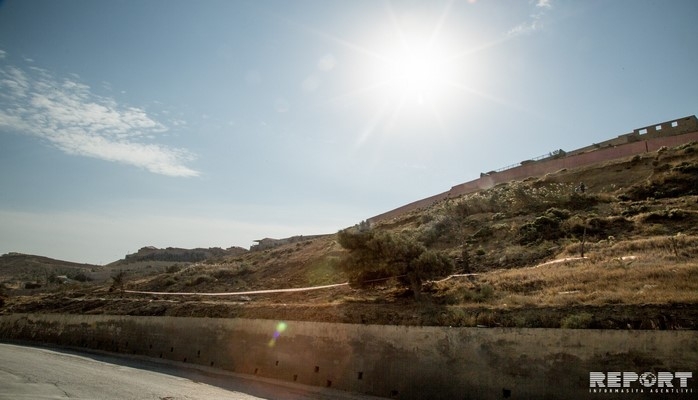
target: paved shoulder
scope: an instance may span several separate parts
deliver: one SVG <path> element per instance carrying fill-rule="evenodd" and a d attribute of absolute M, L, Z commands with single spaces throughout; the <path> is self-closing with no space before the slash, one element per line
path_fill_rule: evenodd
<path fill-rule="evenodd" d="M 329 399 L 333 398 L 360 399 L 370 397 L 356 396 L 342 392 L 329 393 L 313 388 L 286 386 L 224 373 L 218 374 L 184 366 L 108 355 L 80 353 L 0 343 L 0 399 L 103 399 L 107 400 L 138 399 L 168 400 L 191 399 L 251 400 L 264 399 Z"/>

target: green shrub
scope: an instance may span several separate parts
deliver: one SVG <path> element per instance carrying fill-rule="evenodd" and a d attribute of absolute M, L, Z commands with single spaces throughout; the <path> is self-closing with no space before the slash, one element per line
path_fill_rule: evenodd
<path fill-rule="evenodd" d="M 444 216 L 440 218 L 431 220 L 429 223 L 423 225 L 421 232 L 419 235 L 419 241 L 423 243 L 427 246 L 430 246 L 438 242 L 451 242 L 456 238 L 455 234 L 457 230 L 458 224 L 456 220 L 453 216 Z"/>
<path fill-rule="evenodd" d="M 236 269 L 219 269 L 211 273 L 211 276 L 219 280 L 228 280 L 236 278 L 247 274 L 252 271 L 244 264 Z"/>
<path fill-rule="evenodd" d="M 181 267 L 179 265 L 175 264 L 168 266 L 165 271 L 167 273 L 175 273 L 180 271 L 181 269 Z"/>
<path fill-rule="evenodd" d="M 581 313 L 569 315 L 561 320 L 561 327 L 567 329 L 584 329 L 589 328 L 593 320 L 593 315 L 585 312 L 581 312 Z"/>
<path fill-rule="evenodd" d="M 195 286 L 209 282 L 213 281 L 214 279 L 213 277 L 206 275 L 197 275 L 197 276 L 189 280 L 186 284 L 188 286 Z"/>
<path fill-rule="evenodd" d="M 464 288 L 460 290 L 460 296 L 465 303 L 474 302 L 481 303 L 486 302 L 493 298 L 495 293 L 495 290 L 493 286 L 489 284 L 484 284 L 475 289 Z"/>
<path fill-rule="evenodd" d="M 479 294 L 483 301 L 492 298 L 494 294 L 494 288 L 492 285 L 488 284 L 483 284 L 485 285 L 480 286 Z"/>
<path fill-rule="evenodd" d="M 554 207 L 547 210 L 546 209 L 545 215 L 562 220 L 568 219 L 570 217 L 571 213 L 569 210 L 565 209 L 559 209 Z"/>
<path fill-rule="evenodd" d="M 565 236 L 560 228 L 561 220 L 553 215 L 546 214 L 536 218 L 534 221 L 522 225 L 519 229 L 519 242 L 523 245 L 538 242 L 544 240 L 553 240 Z"/>
<path fill-rule="evenodd" d="M 91 280 L 93 279 L 83 272 L 78 272 L 70 278 L 79 282 L 84 282 L 93 281 Z"/>

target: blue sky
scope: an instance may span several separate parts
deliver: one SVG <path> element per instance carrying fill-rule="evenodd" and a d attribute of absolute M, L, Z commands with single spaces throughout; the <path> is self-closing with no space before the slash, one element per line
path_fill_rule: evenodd
<path fill-rule="evenodd" d="M 492 170 L 559 149 L 570 150 L 628 132 L 635 128 L 697 113 L 698 1 L 502 1 L 255 1 L 99 0 L 43 1 L 27 0 L 0 2 L 0 253 L 18 251 L 83 262 L 109 263 L 145 245 L 182 247 L 249 246 L 255 239 L 334 232 L 385 211 L 440 192 Z"/>

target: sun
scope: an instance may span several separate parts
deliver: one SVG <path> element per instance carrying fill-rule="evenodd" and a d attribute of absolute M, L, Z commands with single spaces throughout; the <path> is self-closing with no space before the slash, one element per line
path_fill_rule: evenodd
<path fill-rule="evenodd" d="M 384 50 L 385 56 L 378 65 L 380 78 L 384 84 L 385 95 L 397 97 L 405 104 L 412 104 L 423 105 L 429 102 L 443 101 L 450 84 L 455 78 L 447 49 L 442 43 L 430 43 L 423 39 L 414 39 L 394 50 L 388 49 Z"/>
<path fill-rule="evenodd" d="M 312 32 L 343 47 L 351 57 L 347 58 L 340 90 L 332 99 L 332 103 L 351 107 L 352 113 L 365 123 L 358 136 L 357 146 L 361 146 L 377 134 L 398 134 L 403 137 L 439 134 L 447 135 L 454 132 L 453 122 L 462 117 L 476 96 L 496 100 L 485 92 L 477 89 L 487 74 L 476 54 L 482 49 L 490 47 L 477 45 L 477 35 L 470 35 L 471 30 L 448 23 L 451 2 L 439 13 L 419 13 L 396 10 L 388 3 L 386 17 L 381 23 L 363 27 L 348 39 L 328 33 L 311 29 Z"/>

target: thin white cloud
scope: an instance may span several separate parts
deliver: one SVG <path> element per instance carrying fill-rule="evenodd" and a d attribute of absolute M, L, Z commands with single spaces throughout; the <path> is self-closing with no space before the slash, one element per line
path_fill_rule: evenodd
<path fill-rule="evenodd" d="M 522 23 L 514 27 L 507 32 L 507 36 L 511 37 L 518 36 L 530 33 L 539 29 L 539 25 L 538 25 L 537 21 L 527 21 L 529 22 Z"/>
<path fill-rule="evenodd" d="M 7 51 L 1 50 L 0 51 L 0 59 L 4 59 L 5 58 L 7 53 L 5 52 Z"/>
<path fill-rule="evenodd" d="M 25 97 L 28 89 L 29 89 L 29 84 L 28 79 L 24 73 L 20 70 L 16 68 L 12 67 L 8 67 L 4 72 L 4 77 L 0 80 L 0 84 L 6 87 L 16 96 L 21 97 Z"/>
<path fill-rule="evenodd" d="M 551 8 L 551 0 L 538 0 L 537 4 L 536 2 L 536 7 L 543 8 Z"/>
<path fill-rule="evenodd" d="M 530 15 L 528 20 L 514 27 L 507 32 L 507 37 L 513 37 L 528 34 L 539 30 L 543 28 L 542 20 L 545 15 L 552 7 L 552 0 L 537 0 L 534 7 L 534 12 Z"/>
<path fill-rule="evenodd" d="M 90 157 L 140 167 L 153 173 L 176 177 L 198 177 L 199 172 L 184 165 L 196 158 L 189 151 L 150 142 L 154 137 L 167 131 L 168 127 L 153 118 L 143 109 L 120 104 L 111 98 L 98 95 L 74 76 L 60 79 L 44 69 L 33 67 L 22 68 L 10 65 L 0 66 L 0 126 L 41 138 L 67 154 Z"/>

